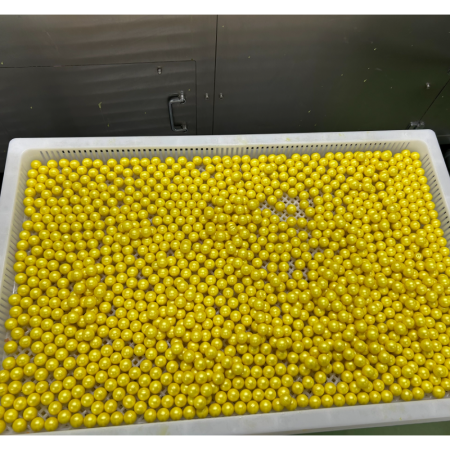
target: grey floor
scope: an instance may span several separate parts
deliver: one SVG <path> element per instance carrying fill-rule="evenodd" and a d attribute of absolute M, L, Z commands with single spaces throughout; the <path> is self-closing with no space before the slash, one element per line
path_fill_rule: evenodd
<path fill-rule="evenodd" d="M 384 435 L 450 435 L 450 421 L 446 421 L 444 422 L 435 422 L 429 423 L 387 427 L 367 428 L 348 430 L 337 431 L 318 433 L 310 433 L 313 435 Z"/>

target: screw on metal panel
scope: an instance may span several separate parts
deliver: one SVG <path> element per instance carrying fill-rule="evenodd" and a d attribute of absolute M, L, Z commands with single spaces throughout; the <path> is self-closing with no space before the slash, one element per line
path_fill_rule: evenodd
<path fill-rule="evenodd" d="M 209 96 L 207 92 L 205 95 L 205 99 L 209 99 Z"/>
<path fill-rule="evenodd" d="M 219 98 L 222 99 L 223 99 L 223 94 L 221 93 L 219 93 Z"/>
<path fill-rule="evenodd" d="M 158 67 L 157 69 L 157 73 L 160 74 L 162 74 L 162 68 Z"/>
<path fill-rule="evenodd" d="M 426 85 L 426 89 L 430 89 L 431 86 L 429 82 L 427 82 Z"/>

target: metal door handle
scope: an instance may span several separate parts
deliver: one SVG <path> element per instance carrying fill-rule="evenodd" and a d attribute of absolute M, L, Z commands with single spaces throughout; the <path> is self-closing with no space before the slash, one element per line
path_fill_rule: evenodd
<path fill-rule="evenodd" d="M 172 131 L 177 132 L 187 132 L 188 130 L 186 124 L 184 123 L 181 125 L 175 125 L 174 123 L 172 105 L 178 103 L 182 104 L 186 102 L 186 101 L 183 90 L 178 95 L 170 98 L 168 103 L 170 122 L 171 127 Z"/>

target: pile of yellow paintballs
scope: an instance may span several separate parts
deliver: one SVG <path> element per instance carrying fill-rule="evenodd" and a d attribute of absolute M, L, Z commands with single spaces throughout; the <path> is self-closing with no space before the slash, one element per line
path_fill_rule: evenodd
<path fill-rule="evenodd" d="M 278 155 L 177 158 L 129 158 L 101 160 L 31 162 L 23 204 L 26 217 L 17 242 L 15 292 L 9 297 L 10 317 L 5 324 L 8 331 L 0 380 L 0 432 L 52 431 L 69 427 L 102 427 L 136 423 L 238 415 L 313 408 L 423 399 L 428 394 L 441 399 L 450 389 L 450 313 L 450 254 L 418 154 L 406 150 L 394 155 L 389 151 Z"/>

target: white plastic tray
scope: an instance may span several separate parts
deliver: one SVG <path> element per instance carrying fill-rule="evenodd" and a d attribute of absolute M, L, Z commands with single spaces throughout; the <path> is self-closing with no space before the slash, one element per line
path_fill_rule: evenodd
<path fill-rule="evenodd" d="M 395 154 L 405 149 L 419 152 L 446 239 L 450 240 L 450 180 L 443 157 L 434 132 L 426 130 L 395 131 L 227 136 L 122 137 L 118 138 L 56 138 L 16 139 L 10 142 L 0 201 L 0 343 L 6 335 L 4 323 L 9 316 L 8 298 L 14 291 L 14 277 L 15 247 L 24 217 L 23 208 L 24 191 L 31 160 L 37 159 L 44 161 L 64 158 L 81 160 L 86 157 L 97 158 L 105 161 L 110 158 L 156 156 L 163 158 L 170 156 L 177 157 L 182 155 L 191 160 L 194 156 L 248 154 L 253 157 L 263 153 L 321 153 L 332 152 L 390 150 Z M 288 412 L 187 420 L 136 424 L 116 427 L 67 429 L 55 433 L 60 434 L 253 434 L 301 433 L 450 420 L 450 393 L 443 399 L 437 400 L 427 395 L 428 399 L 408 402 L 398 401 L 388 404 L 346 406 L 315 410 L 307 409 Z M 0 354 L 0 361 L 5 356 Z"/>

